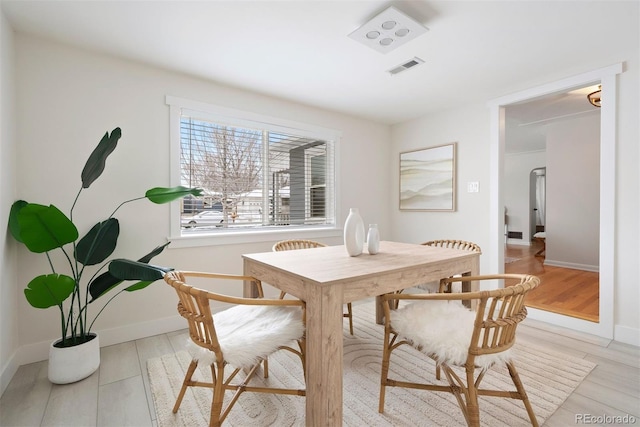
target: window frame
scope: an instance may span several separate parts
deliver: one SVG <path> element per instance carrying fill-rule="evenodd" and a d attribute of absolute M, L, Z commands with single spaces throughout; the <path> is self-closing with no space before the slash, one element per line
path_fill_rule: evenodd
<path fill-rule="evenodd" d="M 180 121 L 183 114 L 190 115 L 195 118 L 237 126 L 269 128 L 269 130 L 322 139 L 328 142 L 327 149 L 333 156 L 334 161 L 333 170 L 334 200 L 329 201 L 334 212 L 335 224 L 277 227 L 262 227 L 247 229 L 232 229 L 219 230 L 209 233 L 200 233 L 192 235 L 182 235 L 180 221 L 180 201 L 175 202 L 170 205 L 170 238 L 173 247 L 203 246 L 271 241 L 299 237 L 302 233 L 307 238 L 333 237 L 341 235 L 342 228 L 339 222 L 339 184 L 337 178 L 339 167 L 339 147 L 342 131 L 265 115 L 172 96 L 166 96 L 166 103 L 169 107 L 170 119 L 169 127 L 170 133 L 170 186 L 181 185 L 180 144 Z"/>

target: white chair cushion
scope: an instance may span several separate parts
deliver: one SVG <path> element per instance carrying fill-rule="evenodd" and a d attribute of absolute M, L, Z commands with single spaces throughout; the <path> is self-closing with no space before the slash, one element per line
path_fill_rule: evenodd
<path fill-rule="evenodd" d="M 257 363 L 260 359 L 268 356 L 278 350 L 279 347 L 290 344 L 304 335 L 304 329 L 300 308 L 296 307 L 262 306 L 238 305 L 213 315 L 215 328 L 224 358 L 230 365 L 236 368 L 248 368 Z M 193 358 L 204 364 L 212 364 L 215 360 L 214 353 L 197 345 L 189 340 L 187 347 Z"/>
<path fill-rule="evenodd" d="M 408 305 L 400 309 L 391 312 L 391 326 L 400 336 L 412 342 L 414 346 L 426 354 L 435 356 L 440 361 L 452 365 L 463 365 L 466 361 L 476 314 L 456 301 L 420 301 Z M 485 369 L 498 362 L 510 360 L 510 350 L 495 354 L 478 356 L 475 360 L 476 366 Z"/>

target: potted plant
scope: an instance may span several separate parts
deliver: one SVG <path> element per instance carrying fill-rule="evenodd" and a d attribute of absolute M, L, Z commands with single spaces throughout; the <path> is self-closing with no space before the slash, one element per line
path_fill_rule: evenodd
<path fill-rule="evenodd" d="M 9 231 L 15 239 L 23 244 L 32 252 L 46 254 L 52 272 L 40 275 L 31 280 L 24 291 L 26 299 L 33 307 L 42 309 L 57 307 L 60 314 L 61 337 L 50 346 L 49 363 L 49 379 L 55 383 L 67 383 L 77 381 L 90 375 L 99 367 L 99 344 L 97 335 L 91 331 L 94 322 L 108 304 L 119 294 L 143 289 L 155 281 L 162 278 L 169 269 L 148 264 L 151 259 L 161 253 L 169 242 L 159 246 L 135 261 L 124 259 L 106 260 L 115 250 L 120 232 L 119 222 L 115 215 L 123 205 L 137 200 L 146 199 L 158 204 L 170 202 L 190 194 L 196 196 L 203 192 L 199 189 L 182 187 L 164 188 L 158 187 L 148 190 L 143 196 L 123 202 L 105 219 L 97 223 L 81 238 L 73 219 L 74 209 L 81 193 L 91 185 L 104 171 L 107 157 L 113 152 L 121 135 L 120 127 L 107 132 L 89 157 L 81 173 L 82 184 L 70 209 L 68 217 L 54 205 L 44 205 L 18 200 L 12 205 L 9 220 Z M 89 318 L 89 305 L 112 290 L 113 295 L 95 316 Z M 61 250 L 63 256 L 54 260 L 51 251 Z M 135 280 L 134 285 L 118 286 L 129 280 Z M 54 264 L 62 258 L 63 269 Z"/>

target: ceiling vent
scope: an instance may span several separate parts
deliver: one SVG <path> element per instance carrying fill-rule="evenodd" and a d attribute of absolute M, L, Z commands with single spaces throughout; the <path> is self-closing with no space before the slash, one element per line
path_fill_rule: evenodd
<path fill-rule="evenodd" d="M 425 62 L 421 59 L 417 57 L 414 57 L 414 58 L 389 70 L 388 71 L 392 76 L 416 66 Z"/>

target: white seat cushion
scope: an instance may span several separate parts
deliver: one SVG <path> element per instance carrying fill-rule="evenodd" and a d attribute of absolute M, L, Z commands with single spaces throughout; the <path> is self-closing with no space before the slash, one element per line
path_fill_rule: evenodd
<path fill-rule="evenodd" d="M 236 368 L 246 368 L 254 365 L 262 358 L 266 357 L 278 350 L 279 347 L 290 344 L 303 336 L 304 332 L 300 307 L 263 306 L 238 305 L 213 315 L 215 328 L 224 358 L 230 365 Z M 215 360 L 214 353 L 199 346 L 189 340 L 187 347 L 193 358 L 201 363 L 212 364 Z"/>
<path fill-rule="evenodd" d="M 412 342 L 414 346 L 426 354 L 435 356 L 440 361 L 452 365 L 463 365 L 466 361 L 476 314 L 456 301 L 420 301 L 408 305 L 400 309 L 391 312 L 391 325 L 399 336 Z M 495 354 L 478 356 L 475 360 L 476 366 L 485 369 L 500 361 L 508 361 L 510 357 L 509 350 Z"/>

